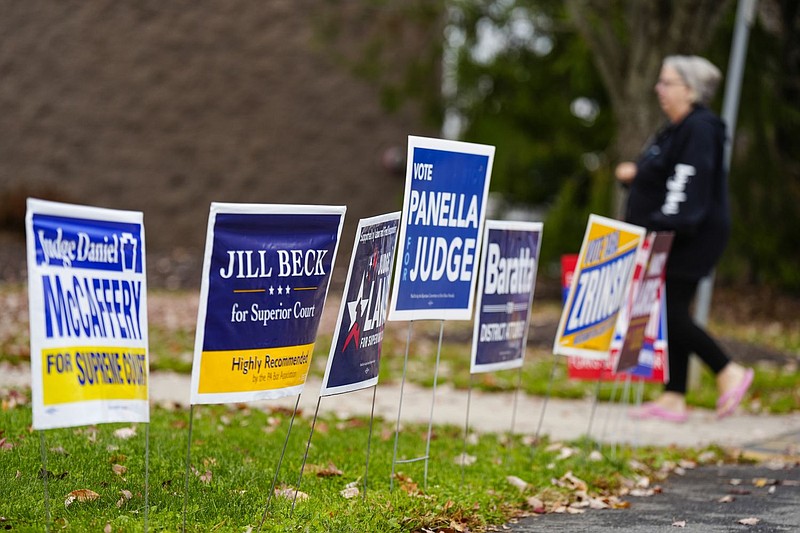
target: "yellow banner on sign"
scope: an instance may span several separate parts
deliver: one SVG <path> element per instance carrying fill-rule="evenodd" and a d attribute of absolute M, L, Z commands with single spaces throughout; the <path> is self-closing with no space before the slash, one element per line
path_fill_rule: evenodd
<path fill-rule="evenodd" d="M 635 263 L 635 258 L 645 234 L 646 229 L 595 215 L 591 215 L 572 280 L 567 300 L 563 310 L 554 345 L 554 353 L 563 355 L 607 359 L 619 312 L 628 293 Z"/>
<path fill-rule="evenodd" d="M 314 344 L 310 344 L 276 348 L 224 351 L 202 351 L 198 391 L 202 394 L 248 392 L 283 389 L 304 384 L 309 370 Z"/>
<path fill-rule="evenodd" d="M 111 347 L 90 346 L 49 349 L 41 351 L 43 394 L 44 406 L 76 402 L 98 400 L 146 400 L 148 396 L 148 366 L 145 348 Z"/>

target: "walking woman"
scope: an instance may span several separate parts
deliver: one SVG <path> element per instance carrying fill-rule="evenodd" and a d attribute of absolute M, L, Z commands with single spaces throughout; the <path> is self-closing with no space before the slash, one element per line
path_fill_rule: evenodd
<path fill-rule="evenodd" d="M 724 162 L 725 124 L 706 107 L 715 93 L 721 79 L 720 70 L 706 59 L 696 56 L 669 56 L 663 62 L 655 91 L 667 121 L 636 162 L 621 162 L 616 169 L 616 178 L 629 188 L 626 221 L 646 228 L 650 231 L 673 231 L 675 235 L 666 270 L 666 288 L 669 379 L 662 394 L 656 400 L 644 404 L 631 414 L 637 418 L 651 418 L 683 423 L 687 418 L 686 395 L 689 356 L 695 352 L 715 375 L 718 390 L 717 415 L 723 417 L 731 415 L 741 402 L 753 380 L 753 371 L 731 361 L 711 336 L 693 320 L 690 309 L 699 281 L 711 272 L 721 256 L 729 238 L 730 222 L 726 172 Z"/>

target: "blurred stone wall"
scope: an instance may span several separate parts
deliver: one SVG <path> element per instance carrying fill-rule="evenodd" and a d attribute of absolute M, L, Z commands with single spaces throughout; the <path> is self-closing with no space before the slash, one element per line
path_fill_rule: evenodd
<path fill-rule="evenodd" d="M 405 148 L 407 134 L 437 135 L 422 128 L 416 112 L 408 106 L 390 115 L 381 108 L 378 89 L 353 76 L 333 55 L 315 28 L 316 0 L 127 1 L 0 1 L 0 224 L 7 233 L 0 242 L 7 255 L 21 240 L 8 237 L 9 230 L 20 237 L 25 196 L 145 212 L 149 278 L 170 286 L 199 286 L 200 268 L 210 201 L 348 205 L 338 264 L 346 263 L 358 218 L 401 209 L 404 175 L 387 170 L 384 159 L 388 151 Z"/>

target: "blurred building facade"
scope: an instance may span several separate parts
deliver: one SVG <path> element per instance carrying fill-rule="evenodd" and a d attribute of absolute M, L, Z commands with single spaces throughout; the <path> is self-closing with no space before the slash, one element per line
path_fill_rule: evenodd
<path fill-rule="evenodd" d="M 410 104 L 389 114 L 381 104 L 378 88 L 358 78 L 331 53 L 329 43 L 319 35 L 315 0 L 254 2 L 247 0 L 180 2 L 94 0 L 90 2 L 3 2 L 0 32 L 0 224 L 6 235 L 2 244 L 8 251 L 9 233 L 20 236 L 26 196 L 144 212 L 150 274 L 183 261 L 194 271 L 187 277 L 198 284 L 210 201 L 347 205 L 348 211 L 339 264 L 350 245 L 358 218 L 401 209 L 404 173 L 388 168 L 405 147 L 407 135 L 437 135 L 423 126 L 419 112 Z M 349 20 L 349 32 L 362 22 Z"/>

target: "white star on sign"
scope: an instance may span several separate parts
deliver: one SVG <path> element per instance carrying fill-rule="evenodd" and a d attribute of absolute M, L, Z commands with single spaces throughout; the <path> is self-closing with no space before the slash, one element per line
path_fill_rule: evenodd
<path fill-rule="evenodd" d="M 351 327 L 356 320 L 358 314 L 357 309 L 361 301 L 363 293 L 364 278 L 362 274 L 362 278 L 358 293 L 355 300 L 347 302 L 348 313 L 350 318 L 350 323 L 349 327 Z"/>

